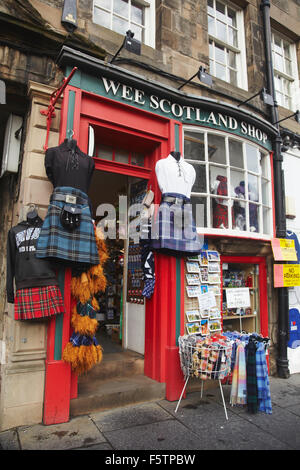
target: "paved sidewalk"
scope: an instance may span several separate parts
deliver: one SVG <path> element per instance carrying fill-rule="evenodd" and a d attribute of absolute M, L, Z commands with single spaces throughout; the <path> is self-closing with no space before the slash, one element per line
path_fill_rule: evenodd
<path fill-rule="evenodd" d="M 177 413 L 175 413 L 177 402 L 160 401 L 134 405 L 73 418 L 67 423 L 48 426 L 41 425 L 23 426 L 0 433 L 0 449 L 5 450 L 100 450 L 104 451 L 141 450 L 172 450 L 300 450 L 300 374 L 294 374 L 288 379 L 270 377 L 271 396 L 273 411 L 272 416 L 261 413 L 250 415 L 245 408 L 233 407 L 229 406 L 230 386 L 223 386 L 224 395 L 228 412 L 228 421 L 226 420 L 219 388 L 205 390 L 201 400 L 199 392 L 190 393 L 181 403 Z"/>

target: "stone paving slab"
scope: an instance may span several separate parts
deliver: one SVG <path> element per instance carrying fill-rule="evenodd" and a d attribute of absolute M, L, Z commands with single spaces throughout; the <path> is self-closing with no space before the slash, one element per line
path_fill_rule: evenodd
<path fill-rule="evenodd" d="M 114 430 L 127 428 L 133 426 L 148 424 L 159 421 L 163 421 L 172 418 L 172 416 L 158 405 L 154 403 L 148 403 L 137 405 L 132 405 L 112 410 L 90 414 L 91 419 L 92 419 L 101 432 L 105 432 Z"/>
<path fill-rule="evenodd" d="M 18 436 L 18 434 L 16 430 L 9 430 L 0 433 L 0 450 L 19 450 L 20 448 Z"/>
<path fill-rule="evenodd" d="M 166 420 L 166 421 L 131 427 L 130 429 L 105 432 L 104 435 L 114 448 L 120 450 L 192 450 L 199 449 L 199 437 L 197 436 L 183 425 L 175 420 Z"/>
<path fill-rule="evenodd" d="M 103 435 L 88 416 L 84 416 L 71 419 L 69 422 L 65 423 L 46 426 L 44 425 L 36 425 L 29 427 L 24 427 L 18 428 L 19 437 L 22 450 L 65 450 L 78 448 L 89 445 L 101 443 L 106 441 Z"/>
<path fill-rule="evenodd" d="M 72 450 L 87 450 L 85 451 L 92 450 L 109 451 L 113 450 L 113 449 L 110 444 L 109 444 L 105 442 L 103 443 L 101 443 L 86 447 L 82 447 L 74 449 Z"/>

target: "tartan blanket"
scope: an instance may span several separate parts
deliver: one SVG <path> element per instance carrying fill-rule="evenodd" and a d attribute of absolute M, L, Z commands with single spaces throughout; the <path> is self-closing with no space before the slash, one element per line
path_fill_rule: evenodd
<path fill-rule="evenodd" d="M 246 404 L 247 400 L 246 372 L 246 366 L 245 349 L 243 344 L 239 343 L 237 347 L 236 354 L 236 358 L 235 365 L 233 370 L 231 390 L 230 401 L 231 405 L 242 405 Z"/>
<path fill-rule="evenodd" d="M 88 196 L 83 192 L 77 189 L 69 187 L 56 187 L 50 199 L 50 203 L 48 207 L 48 211 L 41 230 L 37 243 L 36 257 L 41 258 L 47 258 L 62 259 L 66 261 L 78 263 L 84 263 L 87 265 L 95 265 L 99 264 L 99 257 L 97 248 L 93 223 L 91 217 L 90 209 L 88 204 L 67 204 L 62 201 L 54 201 L 52 196 L 57 193 L 64 194 L 69 194 L 83 198 L 88 200 Z M 77 229 L 70 231 L 66 230 L 62 225 L 60 220 L 61 210 L 65 205 L 74 206 L 82 209 L 80 225 Z"/>
<path fill-rule="evenodd" d="M 62 313 L 64 313 L 64 305 L 60 290 L 58 286 L 44 286 L 42 287 L 36 287 L 20 289 L 17 290 L 14 302 L 14 312 L 15 320 L 21 320 L 38 319 L 51 316 Z"/>
<path fill-rule="evenodd" d="M 203 246 L 203 243 L 198 235 L 192 213 L 192 206 L 190 203 L 190 199 L 181 194 L 173 193 L 166 193 L 162 196 L 169 196 L 183 199 L 185 203 L 181 205 L 169 202 L 163 202 L 161 203 L 152 227 L 151 244 L 152 249 L 173 253 L 185 255 L 188 253 L 193 254 L 199 254 Z"/>
<path fill-rule="evenodd" d="M 268 414 L 272 414 L 272 408 L 270 390 L 267 365 L 264 344 L 260 342 L 257 346 L 256 355 L 256 371 L 257 381 L 258 403 L 258 410 L 264 412 Z"/>

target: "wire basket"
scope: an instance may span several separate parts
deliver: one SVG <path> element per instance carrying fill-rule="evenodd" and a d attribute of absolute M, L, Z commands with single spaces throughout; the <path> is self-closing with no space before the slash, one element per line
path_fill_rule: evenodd
<path fill-rule="evenodd" d="M 222 380 L 230 373 L 232 348 L 231 344 L 210 342 L 210 341 L 204 338 L 200 338 L 195 335 L 179 337 L 179 349 L 181 368 L 185 378 L 190 377 L 196 377 L 205 380 L 209 379 Z"/>

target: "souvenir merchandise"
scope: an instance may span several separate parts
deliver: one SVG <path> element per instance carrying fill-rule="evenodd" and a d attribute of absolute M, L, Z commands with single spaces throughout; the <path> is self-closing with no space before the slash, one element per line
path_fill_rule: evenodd
<path fill-rule="evenodd" d="M 202 246 L 201 240 L 197 233 L 196 227 L 192 213 L 192 206 L 190 200 L 191 191 L 195 181 L 196 175 L 194 167 L 185 161 L 179 152 L 171 152 L 168 157 L 160 160 L 156 163 L 155 170 L 158 184 L 162 194 L 161 203 L 154 220 L 152 232 L 152 248 L 157 251 L 174 256 L 186 256 L 200 253 Z"/>
<path fill-rule="evenodd" d="M 263 337 L 256 333 L 239 333 L 235 331 L 233 332 L 224 332 L 223 334 L 231 341 L 232 347 L 231 366 L 232 376 L 227 378 L 223 383 L 228 383 L 232 385 L 231 394 L 231 405 L 245 405 L 249 413 L 255 413 L 261 411 L 271 415 L 272 409 L 266 354 L 270 341 L 268 337 Z"/>
<path fill-rule="evenodd" d="M 226 196 L 222 198 L 222 197 L 213 198 L 212 202 L 213 204 L 213 228 L 228 228 L 228 211 L 230 207 L 231 203 L 226 197 L 228 196 L 227 178 L 226 176 L 218 175 L 215 181 L 212 186 L 211 190 L 212 194 L 215 194 L 219 196 Z M 232 215 L 233 217 L 233 210 Z"/>
<path fill-rule="evenodd" d="M 187 311 L 186 314 L 188 322 L 199 321 L 200 321 L 200 315 L 199 310 L 195 310 L 191 311 Z"/>
<path fill-rule="evenodd" d="M 186 323 L 186 329 L 188 334 L 192 334 L 201 333 L 201 329 L 200 322 L 193 322 L 189 323 Z"/>
<path fill-rule="evenodd" d="M 66 140 L 57 147 L 50 148 L 46 151 L 45 160 L 45 168 L 48 178 L 52 182 L 54 190 L 51 196 L 47 214 L 43 224 L 37 245 L 36 257 L 57 260 L 63 260 L 65 265 L 83 264 L 83 270 L 91 265 L 99 265 L 99 260 L 94 231 L 94 226 L 91 216 L 90 202 L 87 194 L 94 169 L 94 162 L 92 158 L 82 152 L 78 147 L 75 140 Z"/>
<path fill-rule="evenodd" d="M 188 256 L 185 263 L 186 275 L 186 295 L 185 300 L 186 320 L 189 321 L 187 314 L 190 311 L 197 310 L 200 314 L 201 319 L 206 320 L 201 329 L 202 335 L 209 334 L 208 332 L 221 331 L 222 327 L 221 319 L 220 292 L 220 257 L 218 252 L 213 250 L 202 250 L 197 258 Z M 211 280 L 215 284 L 207 284 Z M 212 280 L 208 276 L 213 276 Z M 214 272 L 208 272 L 212 269 Z"/>
<path fill-rule="evenodd" d="M 7 301 L 14 304 L 14 314 L 16 320 L 24 320 L 35 319 L 53 316 L 64 312 L 64 307 L 61 294 L 53 267 L 48 260 L 38 259 L 35 255 L 37 242 L 43 222 L 34 209 L 27 214 L 27 220 L 21 222 L 9 230 L 7 241 L 7 276 L 6 283 Z M 16 292 L 14 292 L 14 282 L 15 280 Z"/>
<path fill-rule="evenodd" d="M 71 282 L 71 293 L 76 302 L 72 307 L 71 325 L 74 331 L 64 349 L 62 357 L 64 361 L 70 363 L 73 372 L 79 375 L 89 370 L 97 363 L 101 362 L 102 358 L 102 348 L 99 344 L 95 336 L 98 325 L 96 318 L 96 313 L 101 309 L 95 295 L 105 291 L 107 282 L 104 272 L 104 265 L 108 258 L 107 248 L 100 230 L 95 230 L 95 237 L 100 262 L 97 266 L 92 266 L 85 272 L 74 273 Z"/>

